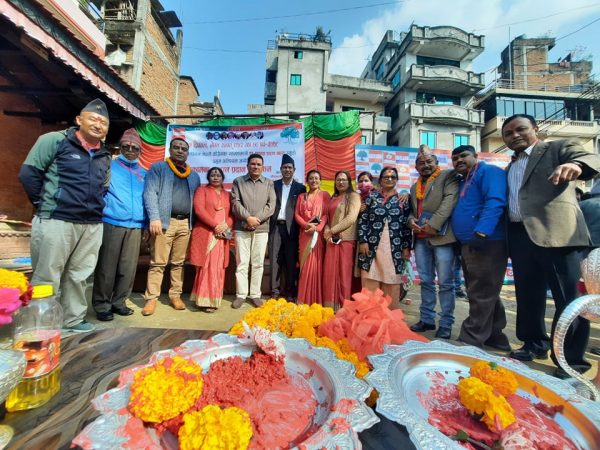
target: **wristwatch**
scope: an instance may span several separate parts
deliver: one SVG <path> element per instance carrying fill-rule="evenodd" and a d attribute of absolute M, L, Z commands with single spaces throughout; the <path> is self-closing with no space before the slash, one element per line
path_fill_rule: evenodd
<path fill-rule="evenodd" d="M 478 231 L 474 233 L 476 234 L 476 235 L 481 238 L 486 238 L 487 236 L 486 234 Z"/>

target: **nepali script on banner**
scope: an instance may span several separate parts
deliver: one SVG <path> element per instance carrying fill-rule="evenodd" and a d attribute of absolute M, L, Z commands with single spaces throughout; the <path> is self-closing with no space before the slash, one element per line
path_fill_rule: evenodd
<path fill-rule="evenodd" d="M 173 138 L 180 137 L 185 139 L 189 143 L 190 149 L 187 163 L 200 174 L 203 184 L 207 178 L 203 175 L 212 167 L 218 167 L 223 170 L 225 177 L 225 187 L 229 189 L 234 179 L 239 176 L 247 173 L 247 157 L 254 152 L 264 157 L 263 175 L 274 180 L 281 178 L 280 170 L 282 155 L 287 154 L 291 156 L 295 162 L 297 174 L 304 174 L 304 129 L 302 123 L 277 124 L 242 126 L 219 126 L 203 127 L 199 125 L 169 125 L 167 129 L 166 147 L 165 152 L 168 157 L 168 144 Z"/>
<path fill-rule="evenodd" d="M 355 145 L 355 161 L 357 178 L 361 172 L 365 171 L 370 172 L 373 176 L 378 177 L 382 168 L 386 166 L 396 166 L 399 176 L 397 187 L 398 191 L 402 193 L 410 191 L 410 187 L 416 182 L 419 176 L 415 168 L 415 160 L 418 150 L 417 148 L 405 147 L 371 146 L 373 145 Z M 477 153 L 478 159 L 487 163 L 495 165 L 501 168 L 505 168 L 510 161 L 510 155 L 501 154 Z M 451 159 L 451 150 L 438 150 L 431 150 L 438 158 L 439 166 L 443 169 L 452 168 Z M 513 284 L 512 264 L 509 260 L 504 283 Z M 411 260 L 414 272 L 418 276 L 413 257 Z"/>

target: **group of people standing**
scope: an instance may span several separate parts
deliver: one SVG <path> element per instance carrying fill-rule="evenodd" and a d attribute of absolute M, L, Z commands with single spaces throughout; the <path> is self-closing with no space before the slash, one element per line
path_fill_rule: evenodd
<path fill-rule="evenodd" d="M 402 285 L 413 249 L 421 287 L 420 320 L 410 328 L 417 332 L 436 329 L 436 337 L 450 339 L 454 320 L 456 259 L 460 256 L 469 300 L 469 316 L 461 325 L 458 339 L 468 344 L 510 351 L 510 357 L 526 361 L 546 357 L 551 346 L 544 321 L 547 287 L 552 291 L 556 309 L 552 330 L 562 311 L 576 296 L 580 260 L 592 243 L 575 196 L 574 179 L 590 179 L 600 173 L 600 158 L 570 141 L 539 142 L 535 118 L 523 114 L 506 118 L 501 131 L 505 144 L 516 153 L 506 170 L 479 161 L 474 146 L 462 145 L 452 151 L 453 169 L 441 170 L 435 154 L 422 145 L 414 163 L 419 176 L 407 195 L 397 194 L 397 167 L 383 167 L 375 189 L 371 173 L 360 173 L 356 192 L 349 171 L 337 171 L 333 196 L 322 190 L 319 170 L 308 170 L 305 185 L 294 180 L 295 162 L 289 155 L 282 155 L 281 179 L 274 182 L 263 175 L 263 156 L 254 153 L 247 158 L 247 174 L 234 179 L 231 192 L 224 190 L 224 172 L 216 166 L 207 171 L 207 184 L 202 186 L 199 176 L 187 163 L 189 143 L 177 136 L 169 144 L 169 157 L 145 170 L 139 164 L 142 141 L 134 129 L 127 130 L 119 141 L 119 155 L 113 159 L 103 143 L 109 128 L 108 110 L 98 98 L 86 105 L 76 119 L 77 127 L 40 136 L 19 172 L 21 181 L 36 210 L 32 231 L 33 284 L 53 284 L 65 311 L 64 326 L 74 331 L 90 331 L 94 326 L 85 321 L 87 306 L 84 294 L 87 280 L 94 273 L 93 307 L 100 321 L 134 313 L 125 303 L 133 285 L 141 241 L 147 228 L 151 257 L 142 315 L 154 315 L 166 266 L 170 265 L 169 299 L 173 309 L 182 310 L 183 271 L 186 258 L 197 268 L 191 298 L 201 310 L 211 313 L 221 306 L 231 241 L 235 239 L 236 296 L 231 306 L 238 309 L 249 299 L 256 307 L 262 304 L 263 267 L 267 248 L 271 265 L 270 295 L 301 303 L 318 303 L 338 309 L 361 286 L 370 290 L 381 289 L 392 298 L 391 308 L 397 308 L 404 293 Z M 512 351 L 505 333 L 506 317 L 500 294 L 508 258 L 512 259 L 517 301 L 517 336 L 525 345 Z M 578 318 L 566 335 L 566 360 L 581 373 L 591 367 L 583 357 L 589 334 L 589 322 Z M 440 303 L 439 324 L 436 328 L 436 303 Z"/>

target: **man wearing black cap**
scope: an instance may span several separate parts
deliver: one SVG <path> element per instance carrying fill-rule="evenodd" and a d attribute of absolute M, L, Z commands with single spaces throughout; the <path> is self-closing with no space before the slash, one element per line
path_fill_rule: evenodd
<path fill-rule="evenodd" d="M 282 179 L 274 181 L 274 186 L 276 197 L 275 211 L 270 220 L 269 241 L 269 255 L 271 266 L 271 289 L 273 298 L 284 296 L 291 301 L 295 301 L 297 294 L 297 285 L 298 271 L 297 267 L 298 257 L 298 250 L 299 228 L 294 219 L 294 214 L 297 197 L 306 191 L 306 186 L 294 180 L 295 166 L 294 159 L 287 154 L 283 154 L 280 168 Z"/>
<path fill-rule="evenodd" d="M 98 98 L 85 105 L 76 119 L 77 126 L 61 131 L 51 132 L 40 136 L 30 151 L 20 171 L 19 178 L 30 200 L 36 209 L 32 223 L 31 250 L 33 272 L 32 285 L 53 285 L 54 291 L 59 297 L 63 310 L 63 326 L 70 331 L 81 332 L 93 331 L 94 326 L 86 321 L 87 305 L 85 296 L 86 280 L 94 271 L 103 234 L 102 219 L 105 204 L 104 196 L 109 188 L 111 160 L 110 154 L 103 143 L 109 129 L 109 119 L 106 105 Z"/>

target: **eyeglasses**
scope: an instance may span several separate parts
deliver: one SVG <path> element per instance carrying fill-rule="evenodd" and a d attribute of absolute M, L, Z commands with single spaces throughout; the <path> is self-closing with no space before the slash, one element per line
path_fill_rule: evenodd
<path fill-rule="evenodd" d="M 381 176 L 382 180 L 397 180 L 397 176 L 393 175 L 389 175 L 385 176 Z"/>
<path fill-rule="evenodd" d="M 346 179 L 336 179 L 335 182 L 338 183 L 346 183 L 349 181 Z"/>
<path fill-rule="evenodd" d="M 131 151 L 135 152 L 139 152 L 141 151 L 140 147 L 135 145 L 129 144 L 121 144 L 120 147 L 122 150 L 127 151 L 131 150 Z"/>

